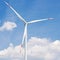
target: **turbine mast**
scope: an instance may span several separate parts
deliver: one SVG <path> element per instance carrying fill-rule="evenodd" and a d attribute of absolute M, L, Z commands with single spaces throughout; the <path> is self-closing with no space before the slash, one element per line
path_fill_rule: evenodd
<path fill-rule="evenodd" d="M 27 60 L 27 26 L 28 24 L 26 22 L 26 32 L 25 43 L 25 60 Z"/>

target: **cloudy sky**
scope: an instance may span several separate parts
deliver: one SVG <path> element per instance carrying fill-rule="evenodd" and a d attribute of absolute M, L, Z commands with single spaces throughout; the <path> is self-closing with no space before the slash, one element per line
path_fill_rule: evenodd
<path fill-rule="evenodd" d="M 60 1 L 54 0 L 0 0 L 0 59 L 2 60 L 6 60 L 4 59 L 9 60 L 9 59 L 12 60 L 24 60 L 23 55 L 24 57 L 24 48 L 19 45 L 21 44 L 24 31 L 24 24 L 16 15 L 4 2 L 5 1 L 6 1 L 21 15 L 26 21 L 30 21 L 40 19 L 47 18 L 51 17 L 55 19 L 53 20 L 49 20 L 41 22 L 30 24 L 28 26 L 28 60 L 60 60 L 60 56 L 59 58 L 60 52 L 60 29 L 59 25 L 60 27 Z"/>

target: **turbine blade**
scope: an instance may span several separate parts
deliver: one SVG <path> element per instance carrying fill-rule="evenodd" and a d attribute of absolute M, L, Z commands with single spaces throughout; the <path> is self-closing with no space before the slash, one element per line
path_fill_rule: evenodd
<path fill-rule="evenodd" d="M 51 20 L 55 18 L 46 18 L 46 19 L 34 20 L 27 23 L 33 23 L 43 21 L 47 20 Z"/>
<path fill-rule="evenodd" d="M 23 37 L 22 41 L 22 45 L 23 45 L 26 35 L 26 25 L 25 27 Z"/>
<path fill-rule="evenodd" d="M 5 1 L 4 1 L 7 6 L 16 14 L 18 18 L 22 20 L 22 21 L 26 23 L 25 19 L 20 16 L 22 15 L 19 15 L 15 9 Z"/>

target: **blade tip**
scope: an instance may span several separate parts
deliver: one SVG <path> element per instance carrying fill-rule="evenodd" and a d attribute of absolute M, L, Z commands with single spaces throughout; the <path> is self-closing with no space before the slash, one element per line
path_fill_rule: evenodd
<path fill-rule="evenodd" d="M 5 0 L 4 3 L 8 5 L 8 4 Z"/>
<path fill-rule="evenodd" d="M 54 20 L 54 18 L 48 18 L 48 20 Z"/>

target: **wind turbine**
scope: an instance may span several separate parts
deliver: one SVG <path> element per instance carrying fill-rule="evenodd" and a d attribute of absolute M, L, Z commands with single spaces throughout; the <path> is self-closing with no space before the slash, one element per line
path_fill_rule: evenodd
<path fill-rule="evenodd" d="M 37 20 L 35 20 L 28 22 L 19 14 L 17 12 L 14 8 L 5 1 L 4 1 L 7 6 L 16 14 L 18 18 L 24 22 L 25 26 L 23 37 L 21 46 L 22 45 L 23 45 L 25 39 L 25 60 L 27 60 L 27 28 L 28 24 L 30 24 L 43 21 L 48 20 L 52 20 L 54 18 L 49 18 Z"/>

